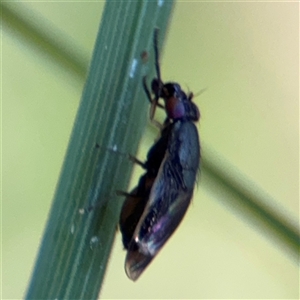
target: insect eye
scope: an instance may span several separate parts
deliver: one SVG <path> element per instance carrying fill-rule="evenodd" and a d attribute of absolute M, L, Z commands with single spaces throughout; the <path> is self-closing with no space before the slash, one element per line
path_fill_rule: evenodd
<path fill-rule="evenodd" d="M 162 82 L 161 82 L 156 78 L 154 79 L 153 79 L 151 84 L 151 88 L 154 94 L 157 95 L 158 93 L 162 93 L 159 91 L 160 87 L 161 85 L 162 87 Z"/>

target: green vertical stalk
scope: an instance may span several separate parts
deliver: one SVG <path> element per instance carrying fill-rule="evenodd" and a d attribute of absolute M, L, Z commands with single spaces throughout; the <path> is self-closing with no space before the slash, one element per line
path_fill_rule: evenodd
<path fill-rule="evenodd" d="M 115 195 L 115 190 L 126 190 L 133 164 L 122 153 L 135 153 L 147 119 L 147 102 L 142 90 L 142 77 L 149 73 L 148 67 L 153 66 L 152 62 L 145 63 L 140 55 L 145 51 L 152 51 L 152 42 L 154 27 L 160 27 L 160 42 L 163 40 L 173 4 L 171 1 L 108 1 L 103 12 L 101 24 L 81 101 L 50 213 L 34 270 L 27 294 L 25 299 L 97 299 L 116 230 L 122 200 Z M 88 207 L 94 207 L 88 212 Z"/>

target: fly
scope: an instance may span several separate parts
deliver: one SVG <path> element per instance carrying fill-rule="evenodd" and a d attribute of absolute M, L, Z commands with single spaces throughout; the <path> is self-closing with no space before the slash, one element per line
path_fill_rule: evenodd
<path fill-rule="evenodd" d="M 154 33 L 154 42 L 155 64 L 157 77 L 152 80 L 151 87 L 153 99 L 147 86 L 145 77 L 143 81 L 144 90 L 151 104 L 150 113 L 150 119 L 155 123 L 154 117 L 157 106 L 165 109 L 167 116 L 161 130 L 161 135 L 157 142 L 152 146 L 148 153 L 146 163 L 137 162 L 147 170 L 141 177 L 137 186 L 128 194 L 122 208 L 120 219 L 120 226 L 123 238 L 123 244 L 127 252 L 125 263 L 125 270 L 128 277 L 135 282 L 170 237 L 183 219 L 191 200 L 200 163 L 200 147 L 197 129 L 194 123 L 199 120 L 200 114 L 196 105 L 192 102 L 193 94 L 186 94 L 181 88 L 179 84 L 173 82 L 163 83 L 160 76 L 159 57 L 157 42 L 158 28 Z M 164 104 L 158 102 L 163 98 Z"/>

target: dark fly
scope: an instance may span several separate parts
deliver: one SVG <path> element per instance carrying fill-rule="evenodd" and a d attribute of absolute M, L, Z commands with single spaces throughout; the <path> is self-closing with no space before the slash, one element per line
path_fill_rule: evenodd
<path fill-rule="evenodd" d="M 187 95 L 176 82 L 163 83 L 160 77 L 160 73 L 157 40 L 157 29 L 154 35 L 154 44 L 157 78 L 152 80 L 151 89 L 154 96 L 153 99 L 144 79 L 144 89 L 151 104 L 150 119 L 153 120 L 157 106 L 164 108 L 167 116 L 161 131 L 161 136 L 148 152 L 147 161 L 140 164 L 145 168 L 146 172 L 140 179 L 137 187 L 128 194 L 122 208 L 120 219 L 120 226 L 123 237 L 123 244 L 127 252 L 125 264 L 125 270 L 128 277 L 135 282 L 176 229 L 184 216 L 191 201 L 192 196 L 200 161 L 200 149 L 198 133 L 194 122 L 198 121 L 200 117 L 199 109 L 192 101 L 193 94 Z M 158 103 L 161 98 L 165 104 Z"/>

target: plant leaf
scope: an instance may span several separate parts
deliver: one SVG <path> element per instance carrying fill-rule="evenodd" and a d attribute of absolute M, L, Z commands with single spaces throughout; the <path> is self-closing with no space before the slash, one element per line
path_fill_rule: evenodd
<path fill-rule="evenodd" d="M 143 1 L 108 1 L 106 3 L 87 79 L 63 166 L 43 239 L 26 298 L 31 299 L 96 299 L 98 295 L 116 230 L 122 200 L 116 196 L 115 190 L 126 190 L 133 165 L 124 154 L 135 153 L 147 119 L 146 115 L 148 104 L 142 90 L 142 77 L 149 73 L 148 66 L 155 66 L 151 63 L 144 63 L 141 53 L 152 50 L 153 31 L 155 27 L 160 27 L 160 41 L 163 41 L 173 2 L 163 2 Z"/>

